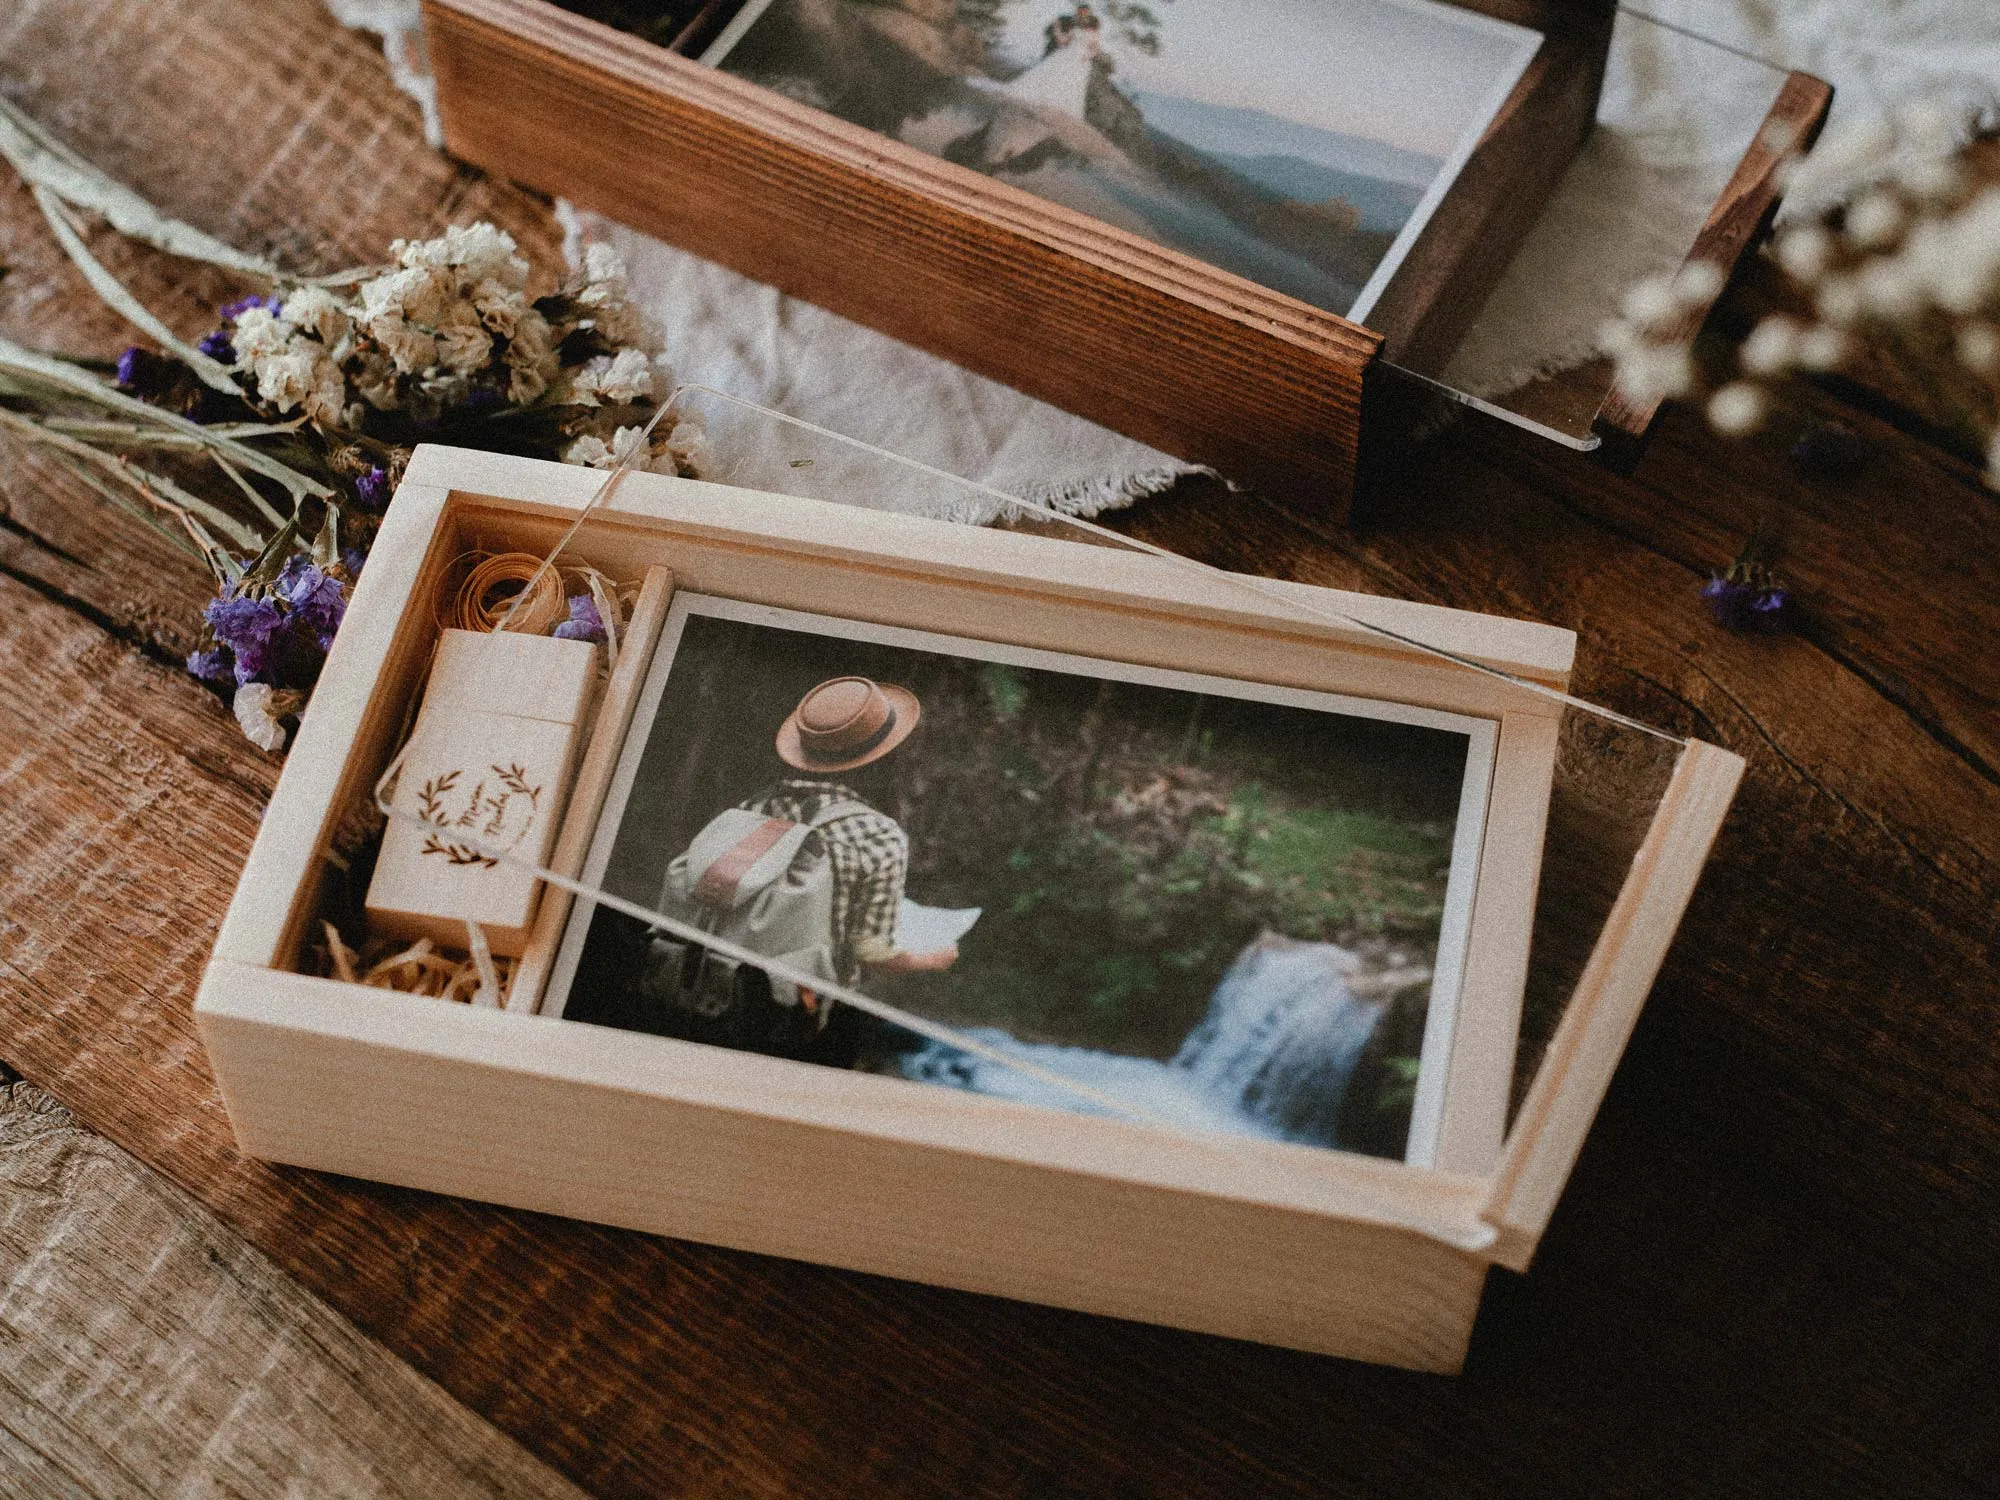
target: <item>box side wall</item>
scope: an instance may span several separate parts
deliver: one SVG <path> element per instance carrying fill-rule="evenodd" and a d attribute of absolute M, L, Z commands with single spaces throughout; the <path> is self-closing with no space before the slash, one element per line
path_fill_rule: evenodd
<path fill-rule="evenodd" d="M 373 802 L 373 781 L 387 762 L 408 705 L 421 688 L 436 632 L 435 622 L 411 609 L 413 598 L 427 603 L 449 564 L 454 539 L 445 517 L 449 492 L 405 481 L 398 491 L 311 700 L 302 719 L 217 938 L 216 955 L 259 964 L 285 963 L 296 950 L 328 869 L 323 856 L 343 818 L 359 821 Z"/>
<path fill-rule="evenodd" d="M 1615 6 L 1594 0 L 1587 4 L 1469 5 L 1544 32 L 1542 45 L 1527 71 L 1367 320 L 1385 335 L 1383 357 L 1418 370 L 1442 366 L 1479 313 L 1594 124 L 1609 51 Z"/>
<path fill-rule="evenodd" d="M 1493 1259 L 1517 1271 L 1527 1268 L 1579 1155 L 1741 781 L 1746 762 L 1734 753 L 1700 741 L 1689 741 L 1537 1071 L 1504 1148 L 1484 1217 L 1500 1232 Z"/>
<path fill-rule="evenodd" d="M 1044 535 L 964 525 L 820 499 L 773 494 L 659 474 L 627 472 L 600 509 L 605 524 L 627 532 L 635 525 L 710 539 L 729 531 L 765 547 L 847 563 L 919 569 L 957 582 L 981 582 L 1016 599 L 1039 593 L 1143 610 L 1158 606 L 1193 620 L 1281 628 L 1427 665 L 1438 659 L 1412 641 L 1553 687 L 1566 688 L 1574 662 L 1576 633 L 1560 626 L 1294 581 L 1238 574 L 1114 545 L 1078 546 L 1068 534 Z M 494 538 L 529 547 L 552 545 L 562 531 L 549 523 L 559 515 L 566 526 L 603 486 L 602 470 L 427 443 L 415 450 L 404 485 L 454 491 L 458 504 L 471 509 L 491 500 Z M 1317 616 L 1295 613 L 1294 603 L 1331 613 Z M 597 517 L 577 540 L 588 547 Z"/>
<path fill-rule="evenodd" d="M 242 1150 L 260 1158 L 785 1257 L 1409 1368 L 1449 1372 L 1461 1366 L 1484 1280 L 1485 1260 L 1405 1230 L 1090 1176 L 394 1047 L 251 1016 L 206 994 L 197 1016 Z"/>
<path fill-rule="evenodd" d="M 832 558 L 805 551 L 743 545 L 739 538 L 592 523 L 572 542 L 571 555 L 611 573 L 642 571 L 648 564 L 670 567 L 684 590 L 780 607 L 808 607 L 835 616 L 1105 659 L 1497 718 L 1506 712 L 1558 716 L 1560 702 L 1528 688 L 1418 652 L 1342 641 L 1290 628 L 1283 616 L 1228 625 L 1165 601 L 1108 593 L 1099 598 L 1063 598 L 1053 589 L 1038 591 L 1034 579 L 969 578 L 885 557 Z M 479 510 L 466 508 L 467 534 L 483 537 Z M 504 534 L 521 538 L 532 533 L 511 513 Z"/>
<path fill-rule="evenodd" d="M 1377 336 L 1188 261 L 1155 275 L 1146 264 L 1162 252 L 1101 230 L 1102 257 L 1067 253 L 1060 241 L 1090 242 L 1089 221 L 1055 208 L 1008 207 L 1023 223 L 1047 222 L 1047 234 L 1011 228 L 968 206 L 909 182 L 898 158 L 882 151 L 867 170 L 744 123 L 728 89 L 744 89 L 659 50 L 606 44 L 586 59 L 568 41 L 584 24 L 538 7 L 458 0 L 426 5 L 427 32 L 450 149 L 475 164 L 568 196 L 706 257 L 1180 456 L 1344 517 L 1349 506 L 1358 448 L 1362 375 L 1378 343 Z M 726 114 L 688 97 L 718 91 Z M 1208 295 L 1169 289 L 1175 279 Z M 516 34 L 533 21 L 545 34 Z"/>

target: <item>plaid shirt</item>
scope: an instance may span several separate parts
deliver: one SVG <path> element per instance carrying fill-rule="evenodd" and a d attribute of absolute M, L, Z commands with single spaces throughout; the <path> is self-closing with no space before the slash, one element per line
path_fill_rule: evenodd
<path fill-rule="evenodd" d="M 868 809 L 838 817 L 822 825 L 812 837 L 822 838 L 834 869 L 833 935 L 836 960 L 844 982 L 853 983 L 863 963 L 881 961 L 895 952 L 895 931 L 908 868 L 908 840 L 900 825 L 883 813 Z M 765 816 L 806 823 L 833 801 L 864 801 L 846 787 L 832 781 L 784 780 L 741 806 Z"/>

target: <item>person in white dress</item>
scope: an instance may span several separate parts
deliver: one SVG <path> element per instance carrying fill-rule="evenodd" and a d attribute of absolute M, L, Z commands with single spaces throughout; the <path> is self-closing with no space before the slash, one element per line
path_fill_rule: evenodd
<path fill-rule="evenodd" d="M 1088 4 L 1080 4 L 1075 12 L 1058 18 L 1045 33 L 1049 48 L 1044 57 L 1006 84 L 975 80 L 979 86 L 1025 106 L 1082 119 L 1093 66 L 1101 51 L 1099 20 Z"/>

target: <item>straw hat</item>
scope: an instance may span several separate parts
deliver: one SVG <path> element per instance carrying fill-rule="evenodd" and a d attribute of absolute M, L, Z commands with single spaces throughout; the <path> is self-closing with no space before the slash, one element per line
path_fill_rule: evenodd
<path fill-rule="evenodd" d="M 879 759 L 901 744 L 915 728 L 922 712 L 919 700 L 907 689 L 854 675 L 827 680 L 810 689 L 775 734 L 778 757 L 794 768 L 822 773 L 855 769 Z"/>

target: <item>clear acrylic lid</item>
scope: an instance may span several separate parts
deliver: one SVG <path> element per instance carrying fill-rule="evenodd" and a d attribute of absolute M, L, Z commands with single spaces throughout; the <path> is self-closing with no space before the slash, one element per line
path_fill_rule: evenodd
<path fill-rule="evenodd" d="M 1039 591 L 1024 585 L 1016 608 L 911 627 L 890 591 L 836 608 L 677 589 L 649 623 L 630 606 L 641 579 L 598 576 L 632 694 L 600 811 L 578 792 L 588 847 L 561 869 L 452 833 L 502 863 L 532 867 L 566 913 L 555 952 L 516 968 L 504 1007 L 862 1072 L 896 1089 L 917 1085 L 1199 1140 L 1255 1177 L 1294 1178 L 1325 1150 L 1494 1180 L 1507 1199 L 1491 1223 L 1414 1226 L 1478 1249 L 1515 1224 L 1538 1233 L 1658 961 L 1735 779 L 1689 824 L 1690 758 L 1728 756 L 1566 694 L 1566 633 L 1227 573 L 711 390 L 680 387 L 659 420 L 705 427 L 721 488 L 615 470 L 589 497 L 543 564 L 564 579 L 602 557 L 593 529 L 729 496 L 726 512 L 842 536 L 837 514 L 794 501 L 1002 520 L 1037 533 L 1038 565 L 1114 592 L 1153 579 L 1162 624 L 1075 609 L 1059 642 L 1027 628 Z M 1201 627 L 1173 624 L 1181 598 L 1258 613 L 1266 624 L 1219 655 L 1163 666 L 1152 637 L 1202 642 Z M 1314 688 L 1287 632 L 1368 661 L 1372 690 Z M 401 793 L 393 761 L 377 787 L 389 819 L 426 826 Z"/>
<path fill-rule="evenodd" d="M 1683 266 L 1739 163 L 1756 143 L 1789 75 L 1786 70 L 1703 36 L 1670 13 L 1671 0 L 1656 14 L 1621 6 L 1616 21 L 1596 126 L 1467 332 L 1448 356 L 1398 367 L 1441 395 L 1584 452 L 1600 446 L 1593 425 L 1611 388 L 1611 362 L 1594 356 L 1598 334 L 1633 284 Z"/>

